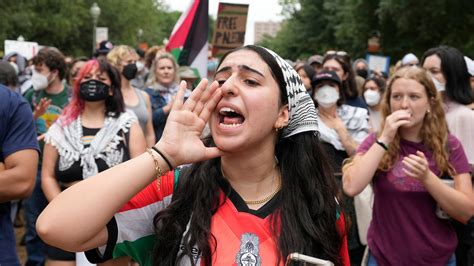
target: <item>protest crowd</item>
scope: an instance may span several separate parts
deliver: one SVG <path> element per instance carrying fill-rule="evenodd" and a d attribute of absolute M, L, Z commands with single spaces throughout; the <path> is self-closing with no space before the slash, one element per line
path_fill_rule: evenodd
<path fill-rule="evenodd" d="M 443 45 L 432 47 L 419 56 L 407 51 L 404 57 L 385 69 L 376 68 L 365 58 L 353 58 L 345 50 L 307 51 L 314 55 L 294 61 L 282 58 L 271 50 L 255 45 L 239 47 L 216 59 L 209 44 L 207 77 L 191 66 L 181 65 L 165 46 L 153 46 L 145 50 L 105 40 L 100 42 L 93 57 L 73 57 L 63 54 L 60 47 L 43 47 L 30 60 L 17 52 L 5 54 L 0 64 L 0 265 L 19 265 L 14 228 L 25 228 L 21 241 L 26 249 L 25 265 L 229 265 L 291 265 L 294 251 L 336 265 L 474 265 L 474 196 L 472 185 L 474 166 L 474 61 L 454 47 Z"/>

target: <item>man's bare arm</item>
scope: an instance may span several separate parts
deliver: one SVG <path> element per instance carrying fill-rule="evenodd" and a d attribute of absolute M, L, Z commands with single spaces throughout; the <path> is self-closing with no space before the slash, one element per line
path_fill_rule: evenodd
<path fill-rule="evenodd" d="M 13 153 L 4 159 L 4 169 L 0 169 L 0 203 L 9 201 L 15 199 L 25 198 L 29 196 L 34 188 L 39 156 L 38 151 L 31 149 L 25 149 Z"/>

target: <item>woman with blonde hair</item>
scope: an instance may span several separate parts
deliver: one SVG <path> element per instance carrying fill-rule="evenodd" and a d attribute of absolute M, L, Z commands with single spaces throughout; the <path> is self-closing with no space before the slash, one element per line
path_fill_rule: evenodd
<path fill-rule="evenodd" d="M 374 185 L 374 196 L 373 218 L 368 233 L 369 265 L 457 265 L 454 253 L 457 243 L 456 233 L 448 217 L 466 223 L 474 213 L 474 205 L 470 169 L 464 150 L 458 139 L 449 133 L 440 96 L 427 72 L 419 67 L 401 68 L 395 73 L 388 86 L 382 111 L 383 123 L 381 132 L 371 134 L 359 147 L 354 160 L 343 168 L 343 188 L 346 194 L 353 196 L 361 192 L 370 182 Z"/>
<path fill-rule="evenodd" d="M 128 110 L 132 111 L 137 117 L 141 128 L 145 136 L 147 145 L 150 148 L 155 142 L 153 125 L 151 118 L 152 114 L 151 103 L 148 94 L 132 86 L 131 81 L 136 77 L 137 71 L 137 64 L 138 56 L 135 50 L 131 47 L 124 45 L 120 45 L 114 47 L 107 55 L 107 60 L 121 72 L 121 89 L 127 111 Z"/>
<path fill-rule="evenodd" d="M 169 112 L 170 112 L 173 100 L 179 89 L 178 84 L 179 80 L 178 73 L 178 65 L 172 55 L 168 53 L 157 52 L 156 57 L 151 67 L 147 83 L 147 89 L 145 90 L 149 95 L 151 100 L 153 123 L 156 140 L 157 141 L 161 138 Z M 185 98 L 189 97 L 191 91 L 186 89 Z"/>

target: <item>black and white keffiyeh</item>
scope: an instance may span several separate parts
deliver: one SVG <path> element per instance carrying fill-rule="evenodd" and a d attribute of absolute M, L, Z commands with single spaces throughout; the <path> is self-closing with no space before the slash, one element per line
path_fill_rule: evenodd
<path fill-rule="evenodd" d="M 45 137 L 45 142 L 52 145 L 57 149 L 59 156 L 59 170 L 62 171 L 71 167 L 75 162 L 80 160 L 80 164 L 82 167 L 83 180 L 98 173 L 98 167 L 95 160 L 100 159 L 104 160 L 108 167 L 115 166 L 123 161 L 123 150 L 116 149 L 120 142 L 125 140 L 118 133 L 121 129 L 125 134 L 130 128 L 133 122 L 137 122 L 136 115 L 128 111 L 121 114 L 118 118 L 106 117 L 103 127 L 96 134 L 89 147 L 85 148 L 82 139 L 83 135 L 81 117 L 79 116 L 68 125 L 62 127 L 61 119 L 58 119 L 49 129 Z"/>
<path fill-rule="evenodd" d="M 309 131 L 318 131 L 317 112 L 313 101 L 307 92 L 300 77 L 291 65 L 290 65 L 282 58 L 274 52 L 266 48 L 265 48 L 275 59 L 282 70 L 285 81 L 288 100 L 289 112 L 289 118 L 288 125 L 282 129 L 282 137 L 286 138 L 299 133 Z"/>

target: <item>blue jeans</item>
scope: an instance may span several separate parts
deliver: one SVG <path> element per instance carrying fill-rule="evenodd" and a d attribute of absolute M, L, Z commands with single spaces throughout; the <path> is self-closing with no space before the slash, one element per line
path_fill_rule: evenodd
<path fill-rule="evenodd" d="M 25 240 L 26 249 L 27 253 L 27 260 L 26 265 L 44 265 L 45 261 L 45 247 L 44 243 L 37 234 L 35 226 L 38 217 L 48 203 L 46 198 L 42 190 L 41 185 L 41 166 L 39 166 L 36 178 L 35 186 L 33 191 L 30 197 L 25 200 L 24 205 L 24 209 L 26 225 Z"/>
<path fill-rule="evenodd" d="M 368 257 L 368 266 L 378 266 L 378 265 L 374 257 L 369 250 Z M 446 265 L 447 266 L 456 266 L 456 258 L 454 253 L 448 261 Z"/>
<path fill-rule="evenodd" d="M 15 242 L 15 235 L 12 222 L 10 216 L 10 212 L 11 206 L 10 202 L 0 203 L 0 265 L 20 266 L 20 262 L 17 254 Z"/>

